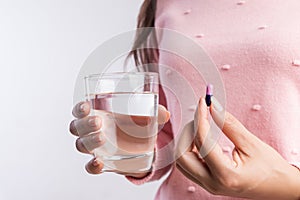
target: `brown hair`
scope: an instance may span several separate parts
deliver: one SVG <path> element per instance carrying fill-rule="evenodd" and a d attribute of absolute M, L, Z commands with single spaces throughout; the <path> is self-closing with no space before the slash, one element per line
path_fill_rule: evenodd
<path fill-rule="evenodd" d="M 133 56 L 136 65 L 138 70 L 141 71 L 141 65 L 145 65 L 150 63 L 157 64 L 159 56 L 158 45 L 155 29 L 150 27 L 155 27 L 155 16 L 156 12 L 157 0 L 144 0 L 139 12 L 137 26 L 138 30 L 136 32 L 134 43 L 131 51 L 127 57 Z M 167 108 L 167 104 L 166 97 L 161 85 L 159 85 L 159 103 L 163 105 Z M 171 135 L 172 130 L 172 126 L 169 120 L 163 127 L 163 131 Z M 153 71 L 148 69 L 148 67 L 142 66 L 142 70 L 147 71 Z M 151 48 L 149 48 L 149 44 L 151 44 Z"/>
<path fill-rule="evenodd" d="M 136 66 L 144 65 L 150 63 L 157 63 L 158 61 L 159 52 L 157 48 L 153 48 L 153 47 L 157 47 L 157 40 L 155 32 L 153 32 L 154 29 L 150 28 L 155 26 L 155 20 L 156 8 L 157 0 L 145 0 L 142 5 L 138 16 L 137 27 L 138 28 L 136 32 L 134 43 L 132 49 L 132 50 L 129 54 L 129 56 L 133 56 Z M 151 48 L 149 48 L 150 43 L 151 44 Z"/>

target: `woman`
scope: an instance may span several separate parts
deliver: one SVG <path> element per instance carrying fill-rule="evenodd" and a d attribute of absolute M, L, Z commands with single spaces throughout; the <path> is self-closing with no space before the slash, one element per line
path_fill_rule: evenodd
<path fill-rule="evenodd" d="M 300 24 L 295 19 L 300 19 L 300 2 L 296 0 L 291 0 L 284 2 L 272 0 L 268 1 L 253 0 L 249 1 L 238 1 L 226 0 L 221 2 L 217 1 L 193 0 L 186 1 L 176 0 L 165 0 L 155 1 L 145 0 L 139 13 L 138 27 L 155 27 L 172 29 L 192 38 L 204 48 L 219 68 L 224 82 L 227 96 L 227 109 L 232 115 L 226 112 L 224 126 L 221 126 L 220 113 L 223 109 L 214 97 L 212 101 L 212 105 L 208 111 L 203 98 L 200 99 L 195 117 L 194 123 L 198 128 L 194 144 L 176 162 L 176 167 L 171 164 L 161 169 L 156 170 L 155 166 L 166 156 L 158 153 L 151 172 L 147 174 L 127 174 L 127 178 L 135 184 L 140 184 L 158 179 L 171 170 L 170 174 L 157 192 L 156 199 L 232 199 L 236 197 L 241 198 L 264 199 L 300 199 L 300 170 L 295 166 L 300 166 L 300 66 Z M 81 103 L 74 107 L 74 116 L 79 118 L 70 124 L 71 132 L 78 135 L 86 134 L 101 127 L 100 119 L 87 117 L 89 110 L 88 104 Z M 209 128 L 208 117 L 209 113 L 222 130 L 224 135 L 219 142 L 204 158 L 199 158 L 197 150 L 202 145 Z M 169 54 L 163 52 L 149 51 L 133 51 L 137 63 L 157 62 L 177 67 Z M 176 111 L 170 110 L 172 118 L 159 135 L 157 143 L 159 148 L 173 139 L 174 128 L 172 126 L 176 120 Z M 93 159 L 86 167 L 88 172 L 95 174 L 100 173 L 103 166 L 99 160 Z M 160 103 L 170 108 L 176 108 L 176 103 L 168 92 L 164 91 L 166 99 Z M 88 153 L 79 138 L 76 145 L 79 151 Z M 135 47 L 145 47 L 146 41 L 140 41 L 136 39 Z M 168 113 L 161 107 L 161 114 L 164 118 L 165 123 L 168 119 Z M 193 123 L 186 126 L 185 132 L 193 132 Z M 164 36 L 158 36 L 157 41 L 162 41 Z"/>

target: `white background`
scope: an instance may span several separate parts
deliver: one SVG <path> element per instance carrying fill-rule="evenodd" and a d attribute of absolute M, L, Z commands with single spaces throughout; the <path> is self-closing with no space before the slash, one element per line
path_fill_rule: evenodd
<path fill-rule="evenodd" d="M 91 157 L 76 152 L 74 145 L 75 138 L 68 133 L 68 125 L 72 118 L 71 114 L 73 90 L 76 78 L 81 66 L 89 54 L 104 41 L 117 34 L 134 28 L 139 6 L 143 0 L 132 0 L 128 1 L 120 0 L 12 0 L 0 0 L 0 89 L 1 93 L 0 120 L 1 125 L 0 160 L 0 200 L 75 200 L 98 199 L 105 200 L 128 199 L 153 199 L 159 184 L 158 182 L 135 187 L 123 177 L 112 174 L 106 174 L 99 176 L 88 175 L 84 169 L 84 165 Z"/>

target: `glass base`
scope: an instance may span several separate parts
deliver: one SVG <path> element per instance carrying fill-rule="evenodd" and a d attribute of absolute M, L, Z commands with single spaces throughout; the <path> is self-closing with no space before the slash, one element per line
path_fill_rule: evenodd
<path fill-rule="evenodd" d="M 102 170 L 102 172 L 112 172 L 133 173 L 138 173 L 147 172 L 151 169 L 153 160 L 154 153 L 152 150 L 151 152 L 143 153 L 144 154 L 124 155 L 104 156 L 99 157 L 104 162 L 104 166 Z"/>

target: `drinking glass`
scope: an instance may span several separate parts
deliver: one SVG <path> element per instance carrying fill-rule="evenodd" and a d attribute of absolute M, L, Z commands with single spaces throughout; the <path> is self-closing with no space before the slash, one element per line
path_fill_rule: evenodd
<path fill-rule="evenodd" d="M 85 77 L 86 100 L 90 102 L 91 107 L 91 111 L 90 115 L 96 115 L 100 117 L 102 122 L 102 126 L 100 130 L 105 143 L 101 146 L 93 150 L 94 156 L 99 158 L 104 164 L 103 171 L 121 172 L 128 173 L 135 173 L 146 172 L 150 170 L 154 156 L 154 148 L 156 141 L 158 129 L 157 119 L 158 111 L 158 92 L 159 88 L 158 79 L 158 74 L 151 72 L 120 72 L 118 73 L 107 73 L 91 75 Z M 92 149 L 91 145 L 85 143 L 86 149 Z"/>

